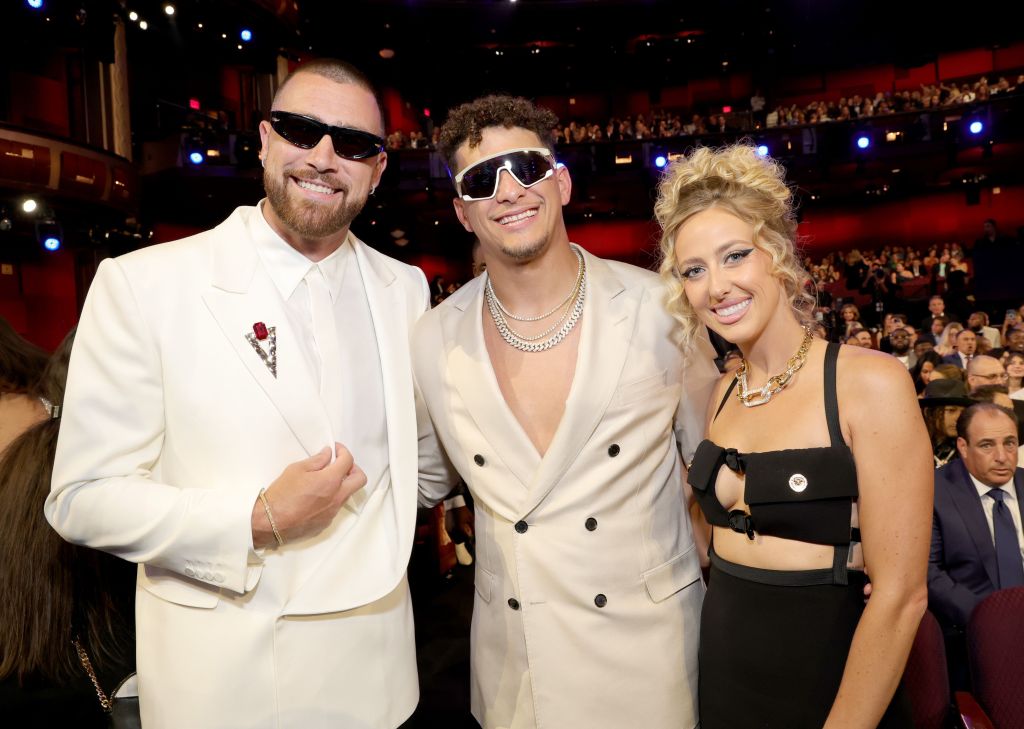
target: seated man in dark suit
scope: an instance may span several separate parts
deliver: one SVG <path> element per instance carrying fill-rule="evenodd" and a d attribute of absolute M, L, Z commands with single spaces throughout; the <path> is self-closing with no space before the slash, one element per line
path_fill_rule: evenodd
<path fill-rule="evenodd" d="M 966 408 L 957 421 L 957 447 L 961 457 L 936 471 L 933 531 L 928 573 L 929 608 L 935 613 L 948 637 L 949 656 L 955 686 L 961 688 L 965 679 L 962 632 L 977 604 L 995 590 L 1024 585 L 1024 566 L 1021 503 L 1024 498 L 1024 469 L 1018 468 L 1018 421 L 1013 411 L 983 401 Z"/>
<path fill-rule="evenodd" d="M 958 333 L 955 342 L 955 351 L 943 358 L 943 362 L 955 365 L 963 369 L 967 368 L 967 364 L 975 354 L 977 345 L 977 338 L 974 332 L 968 329 L 964 329 Z"/>

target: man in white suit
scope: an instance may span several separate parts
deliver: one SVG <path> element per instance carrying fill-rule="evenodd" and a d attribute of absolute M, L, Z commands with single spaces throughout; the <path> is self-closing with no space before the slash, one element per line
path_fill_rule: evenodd
<path fill-rule="evenodd" d="M 268 200 L 238 209 L 213 231 L 102 262 L 85 303 L 73 353 L 47 518 L 65 538 L 139 563 L 137 598 L 137 659 L 142 717 L 147 729 L 315 728 L 392 729 L 411 715 L 418 697 L 411 608 L 405 575 L 414 529 L 416 502 L 416 425 L 409 345 L 411 326 L 427 307 L 428 292 L 423 273 L 368 249 L 348 228 L 378 183 L 386 165 L 381 111 L 367 78 L 343 62 L 320 60 L 303 66 L 283 83 L 260 130 Z"/>
<path fill-rule="evenodd" d="M 703 589 L 697 550 L 688 518 L 680 449 L 689 456 L 700 440 L 707 398 L 718 375 L 707 340 L 700 359 L 684 367 L 659 278 L 649 271 L 592 256 L 570 242 L 561 213 L 572 189 L 568 170 L 554 160 L 550 140 L 556 117 L 520 98 L 485 97 L 453 110 L 443 128 L 440 142 L 456 186 L 455 210 L 464 227 L 479 237 L 487 270 L 421 319 L 413 336 L 413 363 L 418 393 L 427 405 L 421 421 L 420 503 L 436 503 L 459 475 L 468 484 L 476 503 L 476 592 L 471 639 L 472 711 L 485 729 L 551 727 L 676 729 L 696 727 L 697 638 Z"/>

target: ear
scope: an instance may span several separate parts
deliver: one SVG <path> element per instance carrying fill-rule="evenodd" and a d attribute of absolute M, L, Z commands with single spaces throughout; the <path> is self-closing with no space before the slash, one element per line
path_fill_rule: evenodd
<path fill-rule="evenodd" d="M 962 461 L 964 459 L 967 450 L 968 444 L 966 440 L 962 437 L 958 437 L 957 440 L 956 445 Z"/>
<path fill-rule="evenodd" d="M 259 130 L 261 141 L 261 148 L 259 158 L 265 162 L 269 149 L 269 140 L 272 129 L 269 121 L 263 120 L 259 123 Z"/>
<path fill-rule="evenodd" d="M 556 169 L 556 180 L 559 188 L 561 204 L 563 206 L 567 205 L 570 200 L 572 185 L 571 177 L 567 168 L 560 164 Z"/>
<path fill-rule="evenodd" d="M 469 220 L 466 214 L 464 201 L 460 198 L 457 197 L 453 199 L 453 205 L 457 218 L 467 232 L 475 233 Z"/>
<path fill-rule="evenodd" d="M 379 186 L 382 175 L 387 166 L 387 153 L 382 151 L 377 157 L 374 163 L 375 167 L 372 178 L 371 189 L 375 189 Z"/>

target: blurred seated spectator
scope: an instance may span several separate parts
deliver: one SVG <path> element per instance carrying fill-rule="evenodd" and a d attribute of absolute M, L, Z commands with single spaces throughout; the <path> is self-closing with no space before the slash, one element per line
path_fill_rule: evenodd
<path fill-rule="evenodd" d="M 870 349 L 874 348 L 873 338 L 870 332 L 866 329 L 860 328 L 852 331 L 844 342 L 849 345 L 862 347 Z"/>
<path fill-rule="evenodd" d="M 39 398 L 38 382 L 47 360 L 46 353 L 20 336 L 6 320 L 0 317 L 0 455 L 12 441 L 29 427 L 45 418 L 47 413 Z"/>
<path fill-rule="evenodd" d="M 30 428 L 12 443 L 0 459 L 0 543 L 6 556 L 0 563 L 0 714 L 8 727 L 108 727 L 108 720 L 76 645 L 86 654 L 101 690 L 109 695 L 134 668 L 133 608 L 136 567 L 105 553 L 67 543 L 48 526 L 41 508 L 50 489 L 51 470 L 59 426 L 59 407 L 62 402 L 72 335 L 68 336 L 51 358 L 39 383 L 40 395 L 49 401 L 53 415 Z"/>
<path fill-rule="evenodd" d="M 976 311 L 971 313 L 968 319 L 967 327 L 979 337 L 984 337 L 990 344 L 990 348 L 997 348 L 1002 345 L 1001 334 L 999 330 L 993 327 L 989 326 L 989 318 L 986 312 L 980 311 Z"/>
<path fill-rule="evenodd" d="M 944 357 L 956 351 L 955 339 L 959 332 L 963 330 L 963 325 L 955 321 L 950 321 L 944 328 L 939 336 L 935 349 L 938 353 Z"/>
<path fill-rule="evenodd" d="M 944 465 L 958 457 L 957 444 L 957 420 L 965 407 L 974 403 L 969 399 L 965 385 L 961 380 L 945 379 L 937 379 L 933 377 L 925 388 L 923 396 L 919 402 L 931 444 L 936 467 Z"/>
<path fill-rule="evenodd" d="M 954 351 L 944 356 L 944 362 L 955 365 L 962 368 L 966 368 L 967 364 L 975 355 L 977 344 L 977 337 L 970 329 L 963 329 L 958 332 L 954 341 Z"/>
<path fill-rule="evenodd" d="M 1009 396 L 1007 387 L 1004 385 L 982 385 L 970 391 L 969 397 L 976 402 L 982 402 L 991 403 L 1010 411 L 1014 411 L 1013 402 Z"/>
<path fill-rule="evenodd" d="M 975 355 L 968 364 L 965 370 L 966 384 L 969 391 L 988 385 L 1005 385 L 1007 378 L 1005 369 L 999 360 L 986 355 Z"/>
<path fill-rule="evenodd" d="M 955 365 L 943 363 L 935 367 L 931 378 L 932 380 L 941 379 L 949 379 L 965 383 L 964 370 Z"/>
<path fill-rule="evenodd" d="M 1024 353 L 1013 352 L 1008 355 L 1005 366 L 1008 377 L 1007 384 L 1009 395 L 1014 399 L 1024 400 Z"/>
<path fill-rule="evenodd" d="M 941 364 L 941 357 L 933 351 L 929 351 L 920 355 L 915 366 L 911 371 L 911 375 L 914 381 L 916 391 L 920 394 L 931 380 L 936 367 Z"/>

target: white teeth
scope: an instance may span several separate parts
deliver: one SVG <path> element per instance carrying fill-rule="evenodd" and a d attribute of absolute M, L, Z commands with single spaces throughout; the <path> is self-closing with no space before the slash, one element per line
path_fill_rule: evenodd
<path fill-rule="evenodd" d="M 332 194 L 336 191 L 332 188 L 320 185 L 304 180 L 297 180 L 297 184 L 304 189 L 325 194 Z"/>
<path fill-rule="evenodd" d="M 750 298 L 743 301 L 725 308 L 719 308 L 714 311 L 720 316 L 730 316 L 746 308 L 750 303 Z"/>
<path fill-rule="evenodd" d="M 499 224 L 504 225 L 533 217 L 537 214 L 536 210 L 529 210 L 519 214 L 503 217 L 498 220 Z"/>

